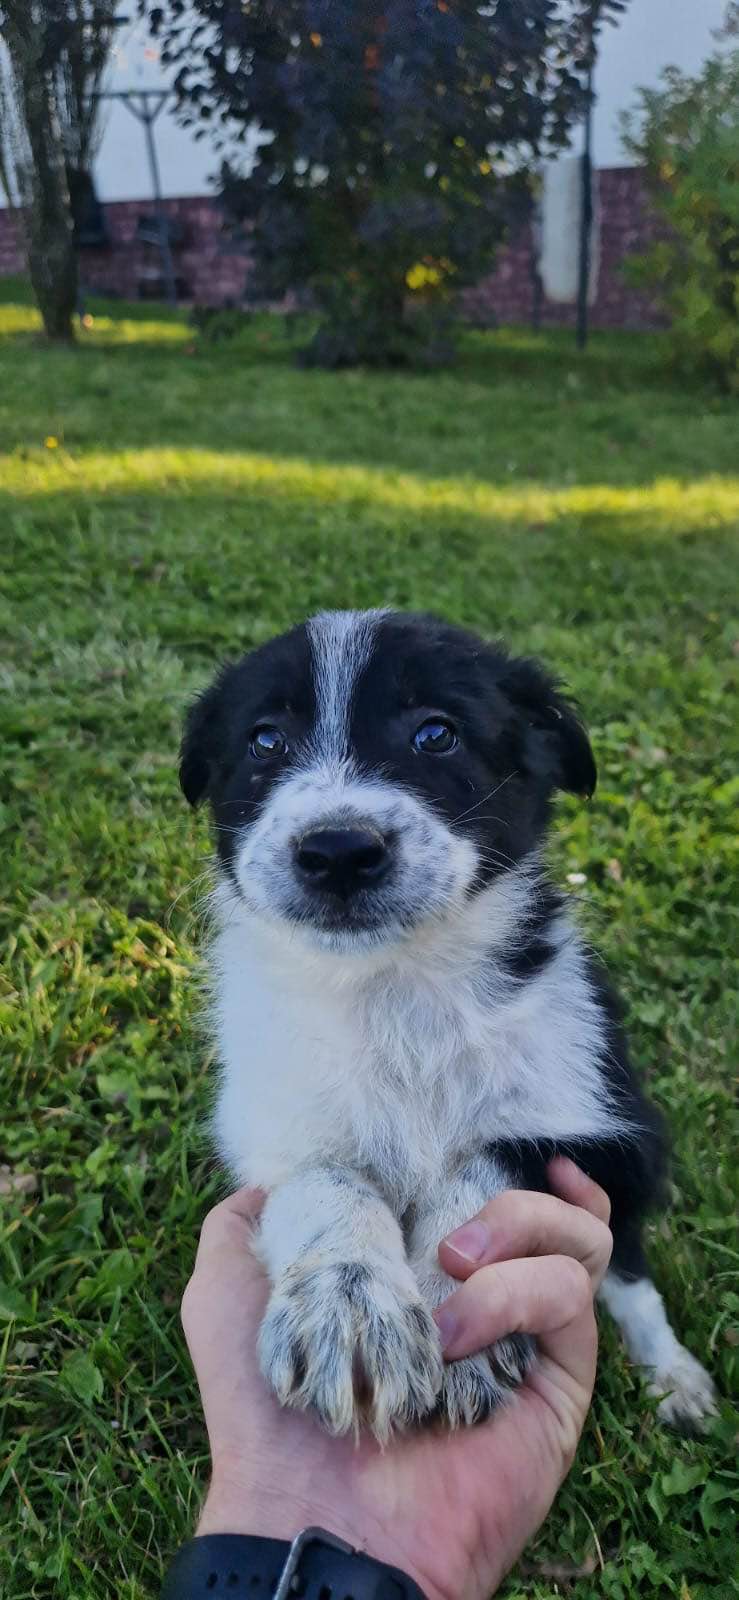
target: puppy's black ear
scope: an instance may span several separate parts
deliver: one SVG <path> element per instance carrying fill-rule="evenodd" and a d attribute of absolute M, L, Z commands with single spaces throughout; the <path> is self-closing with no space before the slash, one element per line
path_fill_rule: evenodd
<path fill-rule="evenodd" d="M 596 786 L 597 769 L 587 732 L 574 706 L 561 692 L 557 684 L 535 660 L 519 659 L 510 662 L 501 683 L 504 692 L 526 720 L 526 747 L 531 768 L 555 787 L 591 798 Z"/>
<path fill-rule="evenodd" d="M 182 790 L 189 804 L 194 807 L 201 803 L 207 795 L 213 775 L 221 743 L 220 715 L 222 703 L 222 681 L 220 679 L 198 697 L 190 707 L 186 717 L 180 752 L 179 777 Z"/>

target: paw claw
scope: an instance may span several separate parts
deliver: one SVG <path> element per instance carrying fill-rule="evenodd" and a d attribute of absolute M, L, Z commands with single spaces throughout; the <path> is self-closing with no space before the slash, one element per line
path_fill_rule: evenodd
<path fill-rule="evenodd" d="M 262 1371 L 283 1405 L 315 1409 L 331 1434 L 346 1434 L 366 1422 L 383 1442 L 393 1430 L 420 1420 L 433 1409 L 442 1378 L 442 1362 L 438 1334 L 431 1315 L 421 1303 L 410 1273 L 392 1283 L 386 1273 L 382 1277 L 360 1264 L 314 1266 L 288 1275 L 275 1286 L 259 1336 L 259 1354 Z"/>
<path fill-rule="evenodd" d="M 661 1422 L 684 1431 L 705 1432 L 710 1420 L 718 1411 L 717 1394 L 711 1377 L 698 1360 L 687 1350 L 681 1347 L 668 1372 L 657 1372 L 650 1378 L 649 1387 L 651 1393 L 661 1397 L 656 1410 Z"/>
<path fill-rule="evenodd" d="M 507 1403 L 530 1367 L 535 1355 L 534 1341 L 525 1335 L 512 1335 L 479 1354 L 452 1362 L 445 1367 L 441 1390 L 434 1413 L 439 1421 L 453 1428 L 475 1424 L 484 1421 L 496 1410 Z"/>

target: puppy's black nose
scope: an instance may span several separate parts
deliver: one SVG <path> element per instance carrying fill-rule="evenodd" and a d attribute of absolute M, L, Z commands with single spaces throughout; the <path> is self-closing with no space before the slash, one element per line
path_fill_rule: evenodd
<path fill-rule="evenodd" d="M 296 852 L 297 867 L 306 884 L 335 894 L 345 899 L 360 889 L 376 886 L 386 873 L 389 865 L 389 851 L 380 834 L 358 829 L 325 829 L 308 833 L 299 841 Z"/>

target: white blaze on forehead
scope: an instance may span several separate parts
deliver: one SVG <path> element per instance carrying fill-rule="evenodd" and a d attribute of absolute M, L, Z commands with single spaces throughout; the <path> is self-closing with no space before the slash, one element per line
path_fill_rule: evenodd
<path fill-rule="evenodd" d="M 347 755 L 352 707 L 356 684 L 371 655 L 377 624 L 385 613 L 379 610 L 366 611 L 339 611 L 322 613 L 310 620 L 307 625 L 314 666 L 316 708 L 316 720 L 313 739 L 316 754 L 325 759 L 342 760 Z"/>

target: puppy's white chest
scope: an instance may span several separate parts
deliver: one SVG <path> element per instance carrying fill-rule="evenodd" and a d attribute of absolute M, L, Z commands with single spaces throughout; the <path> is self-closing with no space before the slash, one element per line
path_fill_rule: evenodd
<path fill-rule="evenodd" d="M 216 1130 L 220 1148 L 241 1181 L 273 1187 L 307 1164 L 329 1161 L 379 1173 L 405 1173 L 412 1190 L 421 1183 L 421 1170 L 438 1163 L 439 1141 L 430 1138 L 434 1124 L 417 1086 L 409 1084 L 403 1062 L 391 1058 L 368 1030 L 360 1008 L 346 996 L 316 992 L 287 993 L 255 972 L 237 995 L 233 989 L 222 994 L 218 1008 L 219 1045 L 223 1068 L 216 1113 Z M 436 1119 L 437 1130 L 447 1124 L 443 1115 Z"/>
<path fill-rule="evenodd" d="M 596 1136 L 615 1126 L 598 1063 L 603 1048 L 601 1015 L 582 976 L 580 949 L 568 945 L 553 959 L 547 981 L 501 992 L 471 979 L 450 984 L 400 969 L 344 985 L 322 980 L 320 968 L 301 969 L 265 957 L 258 945 L 249 946 L 242 928 L 222 931 L 216 946 L 218 1044 L 223 1068 L 215 1128 L 221 1151 L 240 1181 L 272 1187 L 308 1164 L 331 1160 L 374 1174 L 401 1205 L 425 1191 L 460 1157 L 498 1141 Z"/>

